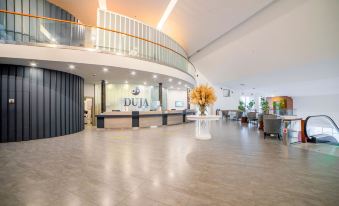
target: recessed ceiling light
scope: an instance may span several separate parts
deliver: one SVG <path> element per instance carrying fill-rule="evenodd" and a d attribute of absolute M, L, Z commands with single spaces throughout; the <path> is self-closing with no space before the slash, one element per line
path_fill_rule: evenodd
<path fill-rule="evenodd" d="M 75 69 L 75 66 L 71 64 L 70 66 L 69 64 L 69 69 Z"/>
<path fill-rule="evenodd" d="M 157 75 L 153 75 L 153 78 L 157 78 Z"/>
<path fill-rule="evenodd" d="M 35 67 L 38 65 L 34 62 L 32 62 L 31 61 L 30 66 Z"/>
<path fill-rule="evenodd" d="M 181 85 L 182 84 L 179 80 L 178 84 Z"/>
<path fill-rule="evenodd" d="M 147 85 L 147 82 L 142 83 L 145 85 Z"/>
<path fill-rule="evenodd" d="M 103 68 L 103 72 L 108 72 L 108 68 Z"/>
<path fill-rule="evenodd" d="M 128 81 L 126 79 L 125 83 L 128 84 Z"/>
<path fill-rule="evenodd" d="M 171 82 L 172 82 L 172 78 L 169 78 L 168 81 Z"/>
<path fill-rule="evenodd" d="M 137 72 L 133 71 L 132 70 L 131 75 L 136 75 L 136 73 Z"/>

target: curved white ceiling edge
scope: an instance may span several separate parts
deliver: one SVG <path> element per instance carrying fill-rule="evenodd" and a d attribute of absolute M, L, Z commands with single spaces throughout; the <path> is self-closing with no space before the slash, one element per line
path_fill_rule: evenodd
<path fill-rule="evenodd" d="M 187 82 L 193 85 L 197 84 L 196 83 L 195 79 L 191 76 L 184 72 L 174 68 L 153 62 L 138 59 L 129 57 L 92 51 L 71 49 L 63 48 L 59 48 L 36 46 L 19 45 L 9 44 L 1 44 L 0 51 L 0 57 L 9 58 L 47 61 L 60 62 L 64 62 L 67 64 L 73 63 L 74 64 L 80 63 L 78 64 L 98 65 L 104 67 L 115 67 L 133 70 L 136 70 L 165 75 L 177 78 Z"/>

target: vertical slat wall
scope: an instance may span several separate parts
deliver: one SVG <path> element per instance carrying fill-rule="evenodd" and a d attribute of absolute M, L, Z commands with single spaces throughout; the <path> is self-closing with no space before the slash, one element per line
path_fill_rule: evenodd
<path fill-rule="evenodd" d="M 12 65 L 6 65 L 0 64 L 0 84 L 1 90 L 0 103 L 1 107 L 0 114 L 1 118 L 0 123 L 0 142 L 6 142 L 21 141 L 65 135 L 78 132 L 84 129 L 84 122 L 83 118 L 84 104 L 83 100 L 84 94 L 84 82 L 82 78 L 78 76 L 58 71 L 54 71 L 46 69 Z M 14 104 L 9 104 L 9 99 L 14 99 Z"/>

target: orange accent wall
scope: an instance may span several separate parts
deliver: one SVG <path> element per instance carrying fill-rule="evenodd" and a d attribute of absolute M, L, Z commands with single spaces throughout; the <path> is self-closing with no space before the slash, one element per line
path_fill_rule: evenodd
<path fill-rule="evenodd" d="M 287 106 L 283 109 L 293 109 L 293 99 L 291 97 L 285 96 L 279 96 L 275 97 L 268 97 L 267 100 L 269 103 L 270 110 L 271 109 L 273 109 L 273 102 L 279 102 L 283 100 L 285 101 L 286 105 Z"/>

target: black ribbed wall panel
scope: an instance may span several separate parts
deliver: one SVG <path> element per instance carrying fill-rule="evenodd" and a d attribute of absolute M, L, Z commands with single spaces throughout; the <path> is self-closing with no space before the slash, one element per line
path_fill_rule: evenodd
<path fill-rule="evenodd" d="M 0 142 L 9 142 L 54 137 L 78 132 L 84 129 L 83 112 L 84 82 L 82 78 L 75 75 L 62 72 L 39 68 L 34 68 L 22 66 L 0 64 L 0 82 L 1 90 L 0 103 L 1 107 L 0 114 L 1 118 L 0 125 L 0 133 L 1 135 Z M 14 99 L 15 103 L 9 103 L 9 99 Z"/>

